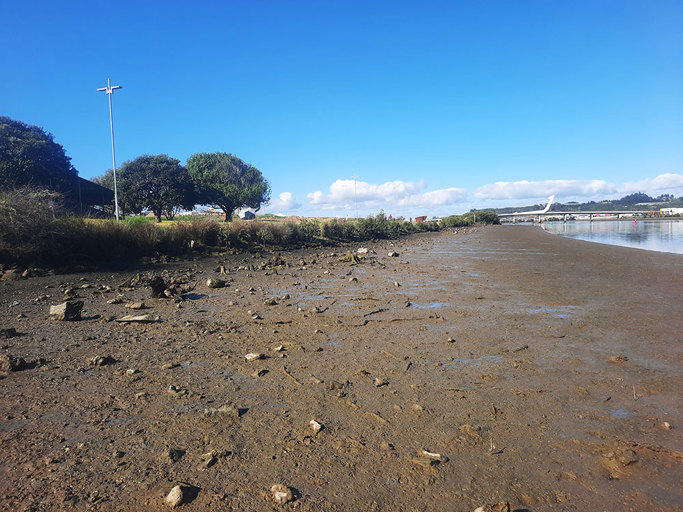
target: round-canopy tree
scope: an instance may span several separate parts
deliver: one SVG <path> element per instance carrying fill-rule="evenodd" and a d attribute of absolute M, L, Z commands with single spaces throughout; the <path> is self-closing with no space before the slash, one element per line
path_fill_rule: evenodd
<path fill-rule="evenodd" d="M 233 212 L 238 208 L 247 207 L 258 210 L 262 204 L 270 199 L 270 189 L 268 183 L 258 169 L 244 162 L 233 154 L 218 152 L 216 153 L 198 153 L 193 155 L 187 160 L 186 167 L 198 191 L 200 203 L 219 207 L 224 211 L 226 221 L 231 220 Z"/>
<path fill-rule="evenodd" d="M 161 216 L 165 215 L 169 219 L 173 217 L 179 207 L 190 209 L 194 207 L 195 201 L 194 189 L 187 170 L 179 164 L 179 160 L 163 155 L 144 155 L 123 164 L 118 175 L 119 198 L 128 212 L 139 212 L 144 208 L 150 209 L 155 215 L 157 222 L 161 222 Z"/>
<path fill-rule="evenodd" d="M 0 117 L 0 189 L 11 189 L 27 185 L 34 186 L 41 186 L 54 190 L 60 191 L 67 195 L 75 189 L 78 173 L 72 165 L 62 146 L 54 142 L 53 136 L 39 127 L 31 125 L 5 117 Z"/>

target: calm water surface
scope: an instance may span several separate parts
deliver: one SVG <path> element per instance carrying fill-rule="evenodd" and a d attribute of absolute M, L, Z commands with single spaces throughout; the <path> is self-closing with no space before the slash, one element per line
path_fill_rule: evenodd
<path fill-rule="evenodd" d="M 683 219 L 668 220 L 648 219 L 636 221 L 632 220 L 605 220 L 556 222 L 546 222 L 541 225 L 544 230 L 551 233 L 592 242 L 637 248 L 661 252 L 683 254 Z"/>

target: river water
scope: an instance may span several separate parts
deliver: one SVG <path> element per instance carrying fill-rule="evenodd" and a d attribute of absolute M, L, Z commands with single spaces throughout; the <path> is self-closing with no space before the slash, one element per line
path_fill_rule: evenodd
<path fill-rule="evenodd" d="M 636 221 L 632 220 L 596 220 L 592 221 L 544 222 L 541 226 L 544 230 L 550 233 L 592 242 L 629 247 L 661 252 L 683 254 L 683 219 L 644 219 Z"/>

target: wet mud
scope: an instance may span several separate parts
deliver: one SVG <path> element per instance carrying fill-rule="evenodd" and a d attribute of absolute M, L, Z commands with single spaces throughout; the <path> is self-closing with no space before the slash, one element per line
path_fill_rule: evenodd
<path fill-rule="evenodd" d="M 0 510 L 168 510 L 167 494 L 177 485 L 184 490 L 179 510 L 466 511 L 507 501 L 515 511 L 681 510 L 683 446 L 681 345 L 683 256 L 567 240 L 524 225 L 418 235 L 398 241 L 274 254 L 222 254 L 191 261 L 148 264 L 132 271 L 52 275 L 0 281 L 0 329 L 3 356 L 26 364 L 7 368 L 0 380 Z M 81 321 L 50 320 L 49 305 L 59 304 L 68 287 L 73 298 L 84 301 Z M 180 291 L 170 298 L 152 299 L 149 286 L 132 278 L 138 272 L 159 274 Z M 358 264 L 343 261 L 346 251 L 367 247 Z M 152 323 L 116 322 L 124 315 L 148 315 Z M 225 280 L 225 287 L 207 288 L 208 278 Z M 143 301 L 142 311 L 125 307 Z"/>

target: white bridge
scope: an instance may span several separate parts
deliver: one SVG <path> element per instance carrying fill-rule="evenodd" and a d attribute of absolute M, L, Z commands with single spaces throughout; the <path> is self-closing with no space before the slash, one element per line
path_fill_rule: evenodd
<path fill-rule="evenodd" d="M 600 218 L 603 217 L 614 218 L 615 215 L 618 220 L 624 216 L 631 217 L 644 215 L 646 213 L 650 213 L 640 210 L 619 210 L 587 211 L 559 212 L 553 212 L 549 210 L 555 197 L 555 195 L 548 197 L 549 201 L 543 210 L 539 210 L 509 213 L 507 214 L 499 214 L 498 216 L 502 218 L 511 218 L 513 222 L 522 219 L 530 217 L 532 221 L 541 223 L 545 217 L 561 217 L 564 222 L 568 221 L 568 217 L 583 217 L 588 218 L 585 220 L 593 221 L 596 217 Z"/>

